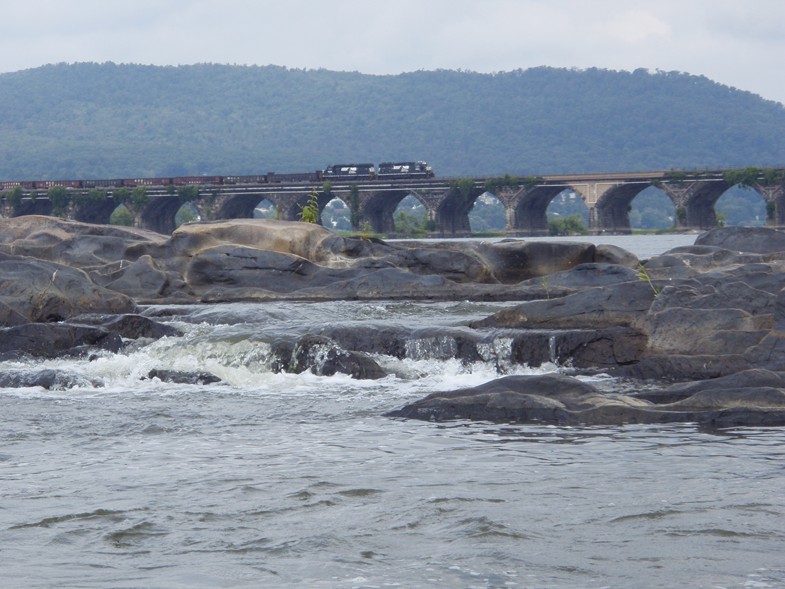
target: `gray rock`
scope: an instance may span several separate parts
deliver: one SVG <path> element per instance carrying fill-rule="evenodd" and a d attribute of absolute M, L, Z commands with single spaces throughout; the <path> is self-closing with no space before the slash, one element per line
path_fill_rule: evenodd
<path fill-rule="evenodd" d="M 129 297 L 95 285 L 83 271 L 56 263 L 18 256 L 0 255 L 0 311 L 6 324 L 20 324 L 20 318 L 26 321 L 61 321 L 79 314 L 90 312 L 117 313 L 133 312 L 137 307 Z"/>
<path fill-rule="evenodd" d="M 488 318 L 472 323 L 472 327 L 479 328 L 487 327 L 553 329 L 604 328 L 614 326 L 629 326 L 650 308 L 656 294 L 648 284 L 639 281 L 621 283 L 605 287 L 591 288 L 557 299 L 530 301 L 513 308 L 503 310 Z"/>
<path fill-rule="evenodd" d="M 694 422 L 713 427 L 727 427 L 745 425 L 785 425 L 785 390 L 773 387 L 745 387 L 732 389 L 698 390 L 676 401 L 658 404 L 639 397 L 614 393 L 606 393 L 589 384 L 564 375 L 548 375 L 504 377 L 476 387 L 436 393 L 385 415 L 392 417 L 411 418 L 432 421 L 465 420 L 519 423 L 542 423 L 564 425 L 616 425 L 642 423 Z"/>
<path fill-rule="evenodd" d="M 356 379 L 377 379 L 386 376 L 385 371 L 365 353 L 344 350 L 333 341 L 323 336 L 304 336 L 293 346 L 291 361 L 288 365 L 290 371 L 299 373 L 308 370 L 317 375 L 330 376 L 340 373 L 347 374 Z"/>
<path fill-rule="evenodd" d="M 146 379 L 157 379 L 163 382 L 182 384 L 196 384 L 200 385 L 211 384 L 222 382 L 222 379 L 211 373 L 205 372 L 189 372 L 160 369 L 153 369 L 147 375 Z"/>
<path fill-rule="evenodd" d="M 713 229 L 701 235 L 696 239 L 695 244 L 701 246 L 713 246 L 739 252 L 764 253 L 785 252 L 785 233 L 774 229 L 763 227 L 725 227 Z"/>
<path fill-rule="evenodd" d="M 34 357 L 53 358 L 63 356 L 81 355 L 92 350 L 102 350 L 117 352 L 122 346 L 122 340 L 117 334 L 111 333 L 102 328 L 82 325 L 59 323 L 30 323 L 8 328 L 0 328 L 0 355 L 29 355 Z"/>
<path fill-rule="evenodd" d="M 0 371 L 0 388 L 19 388 L 40 387 L 46 389 L 65 390 L 78 387 L 87 387 L 92 388 L 104 386 L 103 380 L 64 370 L 44 369 L 11 369 Z"/>

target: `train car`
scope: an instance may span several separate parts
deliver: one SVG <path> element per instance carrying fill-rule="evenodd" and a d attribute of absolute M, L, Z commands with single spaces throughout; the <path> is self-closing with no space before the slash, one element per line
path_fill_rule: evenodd
<path fill-rule="evenodd" d="M 316 172 L 294 173 L 286 173 L 280 174 L 272 172 L 267 174 L 267 181 L 270 183 L 280 183 L 319 182 L 323 179 L 324 175 L 322 171 L 314 171 Z"/>
<path fill-rule="evenodd" d="M 177 186 L 196 186 L 220 184 L 222 177 L 218 176 L 182 176 L 180 177 L 176 177 L 172 179 L 172 183 Z"/>
<path fill-rule="evenodd" d="M 173 178 L 135 178 L 133 179 L 124 179 L 122 182 L 122 186 L 127 187 L 132 187 L 143 186 L 147 187 L 160 186 L 170 186 L 173 182 Z"/>
<path fill-rule="evenodd" d="M 379 165 L 378 177 L 381 179 L 386 178 L 428 178 L 434 175 L 432 168 L 424 161 L 415 161 L 411 162 L 386 162 Z"/>
<path fill-rule="evenodd" d="M 25 188 L 24 183 L 19 181 L 2 181 L 0 184 L 0 191 L 8 191 L 13 190 L 17 188 Z"/>
<path fill-rule="evenodd" d="M 362 164 L 340 164 L 328 166 L 322 173 L 324 180 L 347 180 L 376 179 L 376 169 L 374 164 L 370 163 L 364 163 Z"/>
<path fill-rule="evenodd" d="M 56 187 L 69 188 L 73 189 L 82 187 L 82 181 L 76 180 L 41 180 L 33 183 L 35 189 L 47 189 Z"/>
<path fill-rule="evenodd" d="M 93 179 L 91 180 L 86 180 L 82 181 L 82 187 L 91 189 L 95 188 L 108 189 L 118 188 L 123 186 L 125 181 L 122 179 Z"/>
<path fill-rule="evenodd" d="M 267 175 L 244 175 L 238 176 L 223 176 L 222 183 L 226 185 L 255 185 L 268 183 L 268 179 Z"/>

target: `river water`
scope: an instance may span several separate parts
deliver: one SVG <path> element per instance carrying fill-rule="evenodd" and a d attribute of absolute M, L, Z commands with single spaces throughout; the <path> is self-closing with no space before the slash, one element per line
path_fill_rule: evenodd
<path fill-rule="evenodd" d="M 512 303 L 335 302 L 250 304 L 148 308 L 145 312 L 182 328 L 184 336 L 134 344 L 120 353 L 87 360 L 0 363 L 0 371 L 53 367 L 71 373 L 74 384 L 56 391 L 39 388 L 0 389 L 0 585 L 4 588 L 421 588 L 785 588 L 785 429 L 761 427 L 706 432 L 693 425 L 566 428 L 458 422 L 441 424 L 384 418 L 382 414 L 433 391 L 482 383 L 503 373 L 535 373 L 505 362 L 503 340 L 488 346 L 488 361 L 465 367 L 447 356 L 443 342 L 411 340 L 406 358 L 375 357 L 392 374 L 379 382 L 271 372 L 269 342 L 326 325 L 459 325 Z M 140 380 L 151 368 L 212 371 L 224 382 L 201 386 Z M 644 257 L 675 245 L 649 236 L 622 245 Z M 609 377 L 597 376 L 596 384 L 613 386 Z M 547 364 L 537 372 L 562 369 Z"/>

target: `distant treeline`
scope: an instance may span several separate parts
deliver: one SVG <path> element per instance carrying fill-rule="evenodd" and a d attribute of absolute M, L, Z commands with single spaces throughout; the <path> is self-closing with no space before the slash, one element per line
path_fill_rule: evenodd
<path fill-rule="evenodd" d="M 580 70 L 538 68 L 493 74 L 450 71 L 424 71 L 387 76 L 317 70 L 215 65 L 168 67 L 85 63 L 53 65 L 0 75 L 0 180 L 177 176 L 312 171 L 332 163 L 429 160 L 438 176 L 571 173 L 610 171 L 769 167 L 785 165 L 785 106 L 723 85 L 702 77 L 675 72 Z"/>

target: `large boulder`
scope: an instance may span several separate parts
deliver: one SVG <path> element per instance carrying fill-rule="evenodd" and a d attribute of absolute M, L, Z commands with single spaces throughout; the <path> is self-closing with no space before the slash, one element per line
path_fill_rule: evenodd
<path fill-rule="evenodd" d="M 80 270 L 51 262 L 24 257 L 0 254 L 0 324 L 16 325 L 21 323 L 20 318 L 26 321 L 61 321 L 77 315 L 90 312 L 107 313 L 122 313 L 133 312 L 137 306 L 129 297 L 94 284 L 87 274 Z"/>
<path fill-rule="evenodd" d="M 520 423 L 539 423 L 563 425 L 614 425 L 648 423 L 694 422 L 715 427 L 766 425 L 785 425 L 785 390 L 777 386 L 755 384 L 748 386 L 715 389 L 695 387 L 681 395 L 667 395 L 645 398 L 622 394 L 604 392 L 590 384 L 565 375 L 548 374 L 540 375 L 503 377 L 476 387 L 434 393 L 404 407 L 386 414 L 391 417 L 411 418 L 432 421 L 467 420 Z"/>
<path fill-rule="evenodd" d="M 98 225 L 65 220 L 54 217 L 31 215 L 11 218 L 0 218 L 0 252 L 46 260 L 84 269 L 98 267 L 128 258 L 127 249 L 140 244 L 162 244 L 166 238 L 154 232 L 134 228 L 106 225 Z"/>
<path fill-rule="evenodd" d="M 525 328 L 550 329 L 603 328 L 615 326 L 629 326 L 650 308 L 656 294 L 650 285 L 641 281 L 614 284 L 606 287 L 589 288 L 561 298 L 529 301 L 510 309 L 501 310 L 488 318 L 471 323 L 473 328 Z"/>
<path fill-rule="evenodd" d="M 713 229 L 699 236 L 694 243 L 698 246 L 711 246 L 733 251 L 765 254 L 785 252 L 785 233 L 779 230 L 763 227 L 723 227 Z"/>
<path fill-rule="evenodd" d="M 291 359 L 287 366 L 289 371 L 298 373 L 309 371 L 316 375 L 330 376 L 340 373 L 346 374 L 356 379 L 378 379 L 386 376 L 386 372 L 367 354 L 343 349 L 327 337 L 311 335 L 300 338 L 293 347 L 291 353 Z"/>
<path fill-rule="evenodd" d="M 121 336 L 99 327 L 61 323 L 29 323 L 22 325 L 0 329 L 0 357 L 14 358 L 27 356 L 49 358 L 83 355 L 95 350 L 102 350 L 117 352 L 123 346 Z"/>
<path fill-rule="evenodd" d="M 595 262 L 596 246 L 587 243 L 506 240 L 498 243 L 481 242 L 476 248 L 477 253 L 486 264 L 494 277 L 501 283 L 513 283 L 566 270 L 580 264 Z"/>

